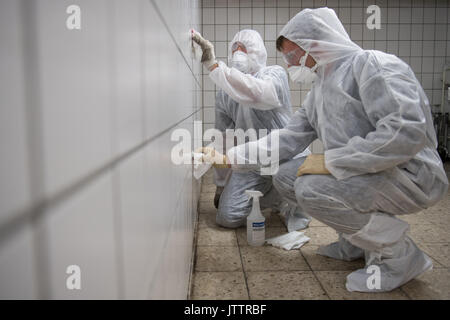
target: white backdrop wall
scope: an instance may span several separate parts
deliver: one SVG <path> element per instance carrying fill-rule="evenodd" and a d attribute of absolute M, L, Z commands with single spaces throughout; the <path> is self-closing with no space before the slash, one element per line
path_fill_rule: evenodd
<path fill-rule="evenodd" d="M 65 23 L 70 14 L 65 11 L 75 1 L 57 0 L 0 0 L 0 139 L 1 153 L 0 176 L 0 298 L 88 299 L 92 298 L 183 299 L 187 297 L 190 272 L 199 185 L 192 177 L 192 165 L 173 165 L 170 156 L 172 147 L 178 142 L 171 141 L 171 132 L 181 127 L 192 133 L 194 121 L 202 118 L 201 72 L 199 63 L 192 59 L 189 28 L 201 29 L 201 14 L 199 1 L 127 0 L 77 0 L 75 4 L 81 9 L 81 29 L 69 30 Z M 75 264 L 81 269 L 81 290 L 68 290 L 66 268 Z"/>

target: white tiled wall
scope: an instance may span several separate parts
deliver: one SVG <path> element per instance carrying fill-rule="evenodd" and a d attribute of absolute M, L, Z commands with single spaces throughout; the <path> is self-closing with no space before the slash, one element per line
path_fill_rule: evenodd
<path fill-rule="evenodd" d="M 279 32 L 288 20 L 304 8 L 313 8 L 327 6 L 334 9 L 352 39 L 364 49 L 376 49 L 397 55 L 411 66 L 422 85 L 432 105 L 441 104 L 442 69 L 446 59 L 450 64 L 450 1 L 445 0 L 259 0 L 203 0 L 203 35 L 215 44 L 217 57 L 227 63 L 227 45 L 237 31 L 247 28 L 256 29 L 263 37 L 268 53 L 268 65 L 278 64 L 286 67 L 275 47 L 275 41 Z M 207 76 L 203 76 L 205 129 L 214 127 L 214 96 L 216 88 Z M 366 27 L 367 7 L 372 4 L 378 5 L 381 10 L 381 30 L 370 30 Z M 291 84 L 291 96 L 294 110 L 300 106 L 309 89 L 309 87 Z M 312 145 L 313 152 L 322 152 L 321 144 L 317 141 Z"/>
<path fill-rule="evenodd" d="M 192 165 L 173 165 L 170 158 L 171 150 L 177 142 L 171 141 L 171 131 L 180 128 L 193 132 L 194 120 L 202 120 L 201 65 L 193 59 L 189 32 L 190 28 L 201 30 L 201 1 L 124 0 L 80 0 L 75 3 L 81 8 L 81 30 L 66 29 L 67 8 L 74 1 L 62 0 L 6 0 L 0 2 L 0 142 L 2 158 L 0 169 L 0 298 L 61 298 L 66 299 L 93 298 L 182 299 L 187 297 L 199 185 L 192 177 Z M 66 267 L 77 264 L 81 269 L 81 290 L 68 290 L 66 286 Z"/>

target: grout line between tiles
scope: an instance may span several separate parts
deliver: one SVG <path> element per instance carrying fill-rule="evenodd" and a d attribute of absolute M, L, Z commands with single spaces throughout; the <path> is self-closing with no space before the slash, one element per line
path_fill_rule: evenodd
<path fill-rule="evenodd" d="M 325 288 L 313 269 L 308 261 L 301 250 L 300 249 L 300 253 L 303 258 L 310 269 L 316 280 L 319 284 L 322 289 L 325 293 L 327 297 L 331 300 L 333 300 L 326 289 Z"/>
<path fill-rule="evenodd" d="M 239 240 L 238 242 L 236 230 L 234 230 L 235 232 L 236 239 L 238 247 L 239 254 L 241 262 L 242 269 L 244 276 L 245 285 L 246 287 L 249 300 L 252 300 L 249 289 L 248 282 L 247 273 L 244 267 L 243 259 L 242 256 L 241 247 L 239 244 Z"/>
<path fill-rule="evenodd" d="M 79 191 L 85 186 L 92 182 L 99 177 L 108 172 L 137 152 L 141 150 L 151 143 L 165 134 L 183 122 L 191 117 L 196 113 L 202 109 L 198 107 L 198 109 L 174 124 L 157 134 L 147 139 L 115 158 L 114 158 L 95 170 L 82 177 L 68 186 L 58 191 L 53 195 L 39 200 L 35 203 L 24 209 L 13 214 L 11 218 L 0 225 L 0 244 L 4 242 L 10 237 L 14 235 L 16 230 L 20 229 L 29 218 L 38 220 L 43 218 L 47 213 L 49 209 L 56 206 L 71 196 Z"/>

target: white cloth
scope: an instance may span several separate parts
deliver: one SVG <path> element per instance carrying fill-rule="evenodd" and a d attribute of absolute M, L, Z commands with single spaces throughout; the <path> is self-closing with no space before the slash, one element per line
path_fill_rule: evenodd
<path fill-rule="evenodd" d="M 275 247 L 281 248 L 285 250 L 290 250 L 297 249 L 304 245 L 304 244 L 310 240 L 310 238 L 306 236 L 305 236 L 303 232 L 296 231 L 292 231 L 292 232 L 287 233 L 280 236 L 274 237 L 266 240 L 267 243 Z"/>
<path fill-rule="evenodd" d="M 211 163 L 203 162 L 203 153 L 199 153 L 193 152 L 192 155 L 194 159 L 194 169 L 193 173 L 194 177 L 198 180 L 210 169 L 212 165 Z"/>

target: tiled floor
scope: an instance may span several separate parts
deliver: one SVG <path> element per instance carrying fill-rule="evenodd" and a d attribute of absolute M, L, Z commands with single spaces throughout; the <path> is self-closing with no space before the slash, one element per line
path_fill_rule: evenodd
<path fill-rule="evenodd" d="M 415 241 L 434 261 L 434 268 L 399 288 L 389 293 L 350 293 L 345 288 L 345 278 L 350 272 L 364 266 L 364 261 L 345 262 L 324 257 L 315 253 L 317 246 L 337 241 L 337 234 L 330 228 L 314 219 L 305 233 L 312 239 L 299 250 L 286 251 L 266 245 L 259 247 L 251 247 L 247 245 L 245 227 L 234 230 L 219 227 L 215 222 L 216 210 L 213 205 L 214 189 L 211 170 L 203 177 L 202 192 L 200 200 L 195 267 L 191 291 L 191 299 L 450 299 L 450 194 L 434 207 L 417 214 L 402 217 L 411 224 L 411 236 Z M 266 224 L 266 238 L 272 237 L 287 232 L 277 213 L 272 213 Z M 446 169 L 449 174 L 450 165 L 446 164 Z"/>

